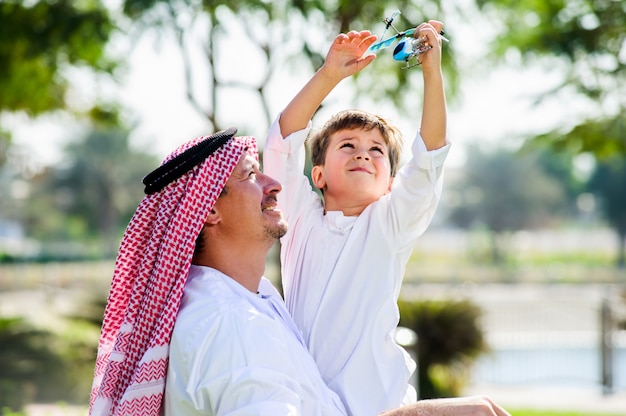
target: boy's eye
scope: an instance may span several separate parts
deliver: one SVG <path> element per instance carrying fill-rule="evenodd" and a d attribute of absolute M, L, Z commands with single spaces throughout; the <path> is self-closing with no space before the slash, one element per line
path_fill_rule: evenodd
<path fill-rule="evenodd" d="M 376 146 L 371 148 L 371 151 L 377 151 L 381 153 L 381 154 L 384 153 L 383 149 L 380 147 Z"/>
<path fill-rule="evenodd" d="M 354 148 L 354 145 L 351 143 L 346 142 L 346 143 L 341 144 L 340 147 L 341 148 L 349 147 L 350 148 Z"/>

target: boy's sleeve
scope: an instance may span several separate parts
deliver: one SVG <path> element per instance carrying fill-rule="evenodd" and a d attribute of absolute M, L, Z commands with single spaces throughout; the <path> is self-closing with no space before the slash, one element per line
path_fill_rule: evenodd
<path fill-rule="evenodd" d="M 317 193 L 313 190 L 308 178 L 304 173 L 306 152 L 304 143 L 310 131 L 311 125 L 310 121 L 307 128 L 293 133 L 285 138 L 282 137 L 279 124 L 280 114 L 270 127 L 263 152 L 263 169 L 264 173 L 280 182 L 282 186 L 282 190 L 278 195 L 279 206 L 289 224 L 292 218 L 300 216 L 308 207 L 321 205 L 321 201 Z"/>
<path fill-rule="evenodd" d="M 432 151 L 428 151 L 419 133 L 411 146 L 412 158 L 401 168 L 395 178 L 389 198 L 386 202 L 389 204 L 385 221 L 389 223 L 389 229 L 395 237 L 391 241 L 395 241 L 399 249 L 412 245 L 419 236 L 425 232 L 433 218 L 441 195 L 443 184 L 443 166 L 450 148 L 450 144 Z"/>

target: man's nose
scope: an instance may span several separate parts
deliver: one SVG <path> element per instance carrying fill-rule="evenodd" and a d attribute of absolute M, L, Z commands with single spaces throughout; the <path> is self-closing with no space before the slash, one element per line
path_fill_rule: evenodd
<path fill-rule="evenodd" d="M 278 181 L 271 177 L 267 175 L 263 174 L 263 178 L 265 183 L 264 185 L 264 189 L 269 193 L 277 193 L 281 191 L 282 189 L 282 185 Z"/>

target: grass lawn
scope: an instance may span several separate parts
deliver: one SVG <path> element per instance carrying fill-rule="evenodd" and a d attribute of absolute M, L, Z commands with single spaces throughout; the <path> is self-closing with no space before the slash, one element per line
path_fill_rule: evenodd
<path fill-rule="evenodd" d="M 612 413 L 591 413 L 587 412 L 581 413 L 582 412 L 564 411 L 540 410 L 532 409 L 534 410 L 522 409 L 507 409 L 511 414 L 513 416 L 624 416 L 624 413 L 620 414 Z"/>

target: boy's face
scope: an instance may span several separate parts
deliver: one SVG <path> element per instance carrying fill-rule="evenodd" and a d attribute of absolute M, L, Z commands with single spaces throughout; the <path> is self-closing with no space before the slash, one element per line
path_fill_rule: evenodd
<path fill-rule="evenodd" d="M 324 190 L 324 194 L 327 210 L 343 210 L 358 206 L 364 207 L 377 200 L 391 189 L 391 180 L 389 151 L 381 133 L 377 128 L 368 131 L 360 129 L 351 129 L 339 131 L 331 135 L 326 153 L 324 166 L 313 166 L 312 176 L 315 186 Z"/>

